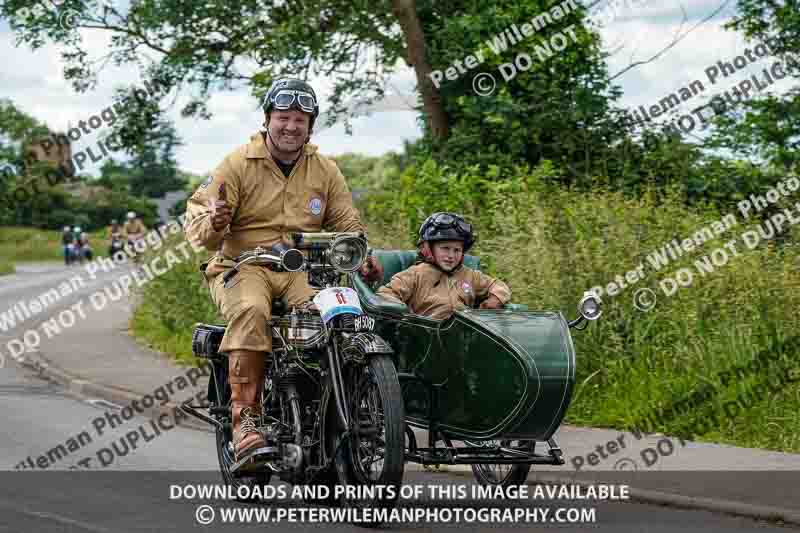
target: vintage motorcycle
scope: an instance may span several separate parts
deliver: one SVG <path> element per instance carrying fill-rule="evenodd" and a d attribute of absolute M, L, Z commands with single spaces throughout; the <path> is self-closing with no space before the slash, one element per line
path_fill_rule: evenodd
<path fill-rule="evenodd" d="M 124 245 L 123 238 L 121 233 L 112 233 L 109 248 L 109 257 L 114 257 L 116 253 L 121 251 L 124 249 Z"/>
<path fill-rule="evenodd" d="M 340 284 L 342 277 L 358 271 L 368 256 L 367 242 L 361 233 L 296 233 L 293 248 L 283 245 L 270 250 L 259 248 L 243 253 L 232 268 L 223 275 L 226 282 L 235 277 L 242 265 L 268 265 L 274 269 L 307 272 L 310 285 L 321 290 L 314 300 L 317 309 L 289 309 L 280 301 L 274 302 L 270 324 L 273 340 L 273 354 L 262 397 L 264 431 L 269 437 L 266 447 L 237 462 L 234 457 L 232 439 L 231 393 L 227 378 L 228 366 L 227 355 L 218 351 L 226 326 L 198 324 L 193 335 L 192 348 L 195 355 L 208 360 L 212 368 L 208 389 L 209 406 L 183 404 L 181 409 L 215 427 L 218 460 L 224 482 L 230 485 L 266 485 L 273 475 L 292 484 L 328 487 L 330 491 L 311 501 L 355 507 L 389 507 L 395 504 L 404 475 L 404 404 L 390 344 L 373 332 L 375 322 L 363 313 L 355 290 Z M 373 491 L 333 491 L 336 486 L 373 486 Z M 200 411 L 206 406 L 209 414 Z"/>

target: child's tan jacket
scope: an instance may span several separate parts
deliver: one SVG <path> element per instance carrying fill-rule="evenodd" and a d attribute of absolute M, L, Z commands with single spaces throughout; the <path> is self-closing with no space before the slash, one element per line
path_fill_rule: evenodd
<path fill-rule="evenodd" d="M 474 306 L 476 300 L 480 301 L 491 295 L 496 296 L 504 305 L 510 301 L 511 291 L 505 283 L 462 265 L 457 271 L 448 274 L 428 263 L 419 263 L 393 276 L 389 283 L 379 289 L 377 294 L 390 300 L 407 304 L 413 313 L 436 319 L 446 319 L 456 310 Z"/>

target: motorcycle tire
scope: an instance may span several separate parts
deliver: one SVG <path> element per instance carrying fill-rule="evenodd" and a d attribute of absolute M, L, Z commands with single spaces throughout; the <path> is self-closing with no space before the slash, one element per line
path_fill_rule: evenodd
<path fill-rule="evenodd" d="M 340 442 L 334 460 L 340 484 L 361 486 L 378 485 L 395 487 L 393 493 L 377 494 L 373 497 L 350 499 L 346 494 L 341 496 L 341 505 L 360 508 L 390 508 L 395 505 L 403 481 L 405 457 L 405 415 L 401 390 L 395 366 L 390 357 L 385 355 L 371 356 L 368 364 L 352 366 L 345 369 L 346 396 L 349 400 L 348 410 L 351 419 L 358 421 L 353 432 Z M 378 473 L 371 472 L 371 467 L 380 460 L 382 464 Z M 360 523 L 365 526 L 376 526 L 380 525 Z M 374 458 L 382 453 L 381 459 Z"/>
<path fill-rule="evenodd" d="M 504 464 L 473 464 L 472 467 L 473 474 L 477 482 L 482 485 L 489 485 L 500 486 L 504 488 L 521 485 L 526 482 L 531 466 L 530 464 L 516 464 L 512 465 Z M 536 442 L 517 441 L 517 447 L 521 447 L 533 454 Z M 511 446 L 512 441 L 508 440 L 502 440 L 498 442 L 500 446 Z M 498 441 L 492 441 L 493 444 Z"/>

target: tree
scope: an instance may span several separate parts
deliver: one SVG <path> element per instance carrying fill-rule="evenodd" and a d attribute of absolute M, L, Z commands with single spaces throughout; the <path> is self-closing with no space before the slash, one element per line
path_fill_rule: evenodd
<path fill-rule="evenodd" d="M 0 12 L 8 18 L 19 39 L 35 48 L 50 40 L 62 46 L 62 55 L 69 65 L 64 73 L 79 91 L 92 87 L 104 64 L 140 63 L 143 78 L 156 78 L 179 90 L 187 85 L 196 90 L 182 112 L 186 115 L 208 117 L 206 102 L 212 90 L 227 90 L 246 83 L 255 95 L 261 95 L 277 76 L 292 75 L 307 78 L 310 74 L 323 75 L 333 82 L 331 123 L 344 111 L 343 103 L 350 95 L 368 103 L 385 95 L 388 77 L 396 71 L 400 58 L 414 68 L 427 126 L 433 138 L 446 139 L 454 124 L 448 114 L 448 100 L 430 80 L 432 66 L 445 66 L 439 61 L 445 54 L 436 31 L 445 26 L 455 29 L 447 20 L 450 16 L 475 34 L 460 34 L 448 43 L 452 57 L 462 57 L 464 38 L 474 46 L 487 37 L 552 7 L 546 0 L 528 0 L 518 5 L 504 0 L 500 5 L 478 1 L 384 0 L 286 0 L 282 2 L 262 2 L 255 0 L 198 3 L 188 0 L 141 0 L 131 3 L 127 10 L 89 0 L 65 0 L 55 16 L 47 0 L 0 0 Z M 111 46 L 100 62 L 90 56 L 77 29 L 93 29 L 111 33 Z M 73 25 L 64 24 L 64 15 L 73 11 L 79 14 Z M 580 6 L 569 20 L 579 21 L 585 10 Z M 564 63 L 558 58 L 552 61 L 556 67 Z M 32 6 L 47 6 L 36 11 Z M 461 90 L 456 96 L 470 94 Z"/>

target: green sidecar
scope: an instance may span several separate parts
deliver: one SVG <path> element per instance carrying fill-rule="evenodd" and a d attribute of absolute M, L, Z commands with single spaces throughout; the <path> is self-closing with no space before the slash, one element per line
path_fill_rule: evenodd
<path fill-rule="evenodd" d="M 553 437 L 569 407 L 575 383 L 575 353 L 569 329 L 598 318 L 601 312 L 599 298 L 588 292 L 579 306 L 582 315 L 569 323 L 560 312 L 532 312 L 523 305 L 508 304 L 503 310 L 463 310 L 444 320 L 435 320 L 411 313 L 407 306 L 391 302 L 376 295 L 359 276 L 352 275 L 350 279 L 360 298 L 363 311 L 375 320 L 374 331 L 393 346 L 406 410 L 406 460 L 423 464 L 471 464 L 479 483 L 504 485 L 523 483 L 532 464 L 564 465 L 561 452 Z M 395 274 L 414 264 L 416 251 L 373 250 L 384 269 L 384 284 Z M 417 446 L 413 427 L 428 430 L 429 446 L 424 449 Z M 467 255 L 464 262 L 466 266 L 480 271 L 479 258 Z M 536 453 L 536 443 L 547 443 L 548 449 L 545 454 Z M 445 446 L 436 448 L 437 442 L 444 442 Z M 453 440 L 465 443 L 456 447 Z"/>

